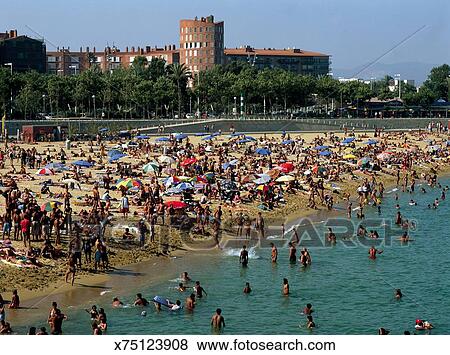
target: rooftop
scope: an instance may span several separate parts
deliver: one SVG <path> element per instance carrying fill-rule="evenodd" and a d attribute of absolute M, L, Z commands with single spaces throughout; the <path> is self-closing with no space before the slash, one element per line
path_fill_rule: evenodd
<path fill-rule="evenodd" d="M 308 51 L 294 48 L 282 49 L 267 48 L 261 49 L 257 49 L 247 46 L 243 47 L 237 48 L 229 48 L 224 50 L 225 55 L 243 55 L 272 56 L 280 56 L 303 57 L 329 57 L 329 55 L 317 52 Z"/>

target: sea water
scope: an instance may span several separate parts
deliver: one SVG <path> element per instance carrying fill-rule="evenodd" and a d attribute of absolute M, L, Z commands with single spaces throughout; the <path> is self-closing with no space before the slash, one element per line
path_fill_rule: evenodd
<path fill-rule="evenodd" d="M 81 306 L 70 307 L 70 296 L 66 295 L 60 307 L 69 318 L 63 325 L 64 334 L 91 334 L 89 315 L 84 310 L 94 304 L 105 309 L 108 319 L 108 334 L 211 334 L 210 320 L 217 307 L 221 308 L 226 321 L 225 334 L 376 334 L 379 327 L 389 329 L 394 334 L 401 334 L 405 330 L 414 331 L 415 319 L 429 320 L 435 327 L 433 334 L 450 334 L 450 269 L 448 265 L 450 245 L 449 230 L 450 200 L 441 201 L 437 209 L 427 208 L 441 193 L 440 189 L 423 185 L 428 193 L 422 194 L 417 186 L 414 194 L 391 191 L 384 198 L 380 215 L 375 207 L 365 207 L 366 219 L 381 218 L 388 224 L 394 221 L 398 202 L 402 216 L 415 221 L 415 229 L 409 231 L 412 242 L 406 245 L 395 239 L 404 231 L 394 226 L 387 236 L 383 234 L 383 227 L 376 228 L 383 239 L 392 239 L 384 245 L 367 239 L 360 243 L 354 237 L 352 246 L 345 245 L 339 239 L 335 246 L 308 246 L 313 260 L 312 265 L 305 269 L 298 262 L 293 265 L 288 262 L 288 247 L 280 247 L 278 262 L 274 265 L 270 260 L 270 247 L 251 247 L 249 251 L 250 258 L 248 268 L 243 268 L 239 263 L 239 247 L 211 253 L 198 252 L 166 261 L 166 276 L 158 278 L 152 264 L 141 265 L 138 272 L 113 276 L 112 281 L 95 289 L 89 289 L 91 299 Z M 145 317 L 141 316 L 142 308 L 132 306 L 136 292 L 141 292 L 149 301 L 156 295 L 183 302 L 193 290 L 193 283 L 188 283 L 189 289 L 183 293 L 176 291 L 182 271 L 188 271 L 194 280 L 200 280 L 208 295 L 197 301 L 195 310 L 191 313 L 184 311 L 172 312 L 164 309 L 158 312 L 151 302 Z M 53 298 L 49 297 L 34 310 L 20 310 L 15 318 L 19 325 L 12 328 L 24 334 L 27 326 L 45 326 L 48 309 Z M 307 302 L 313 305 L 316 328 L 312 330 L 306 329 L 306 317 L 301 313 Z M 374 260 L 368 259 L 368 248 L 372 243 L 384 251 Z M 111 298 L 118 294 L 126 307 L 115 309 L 111 308 Z M 283 277 L 289 279 L 291 294 L 287 297 L 281 294 Z M 324 239 L 328 223 L 315 223 L 319 236 Z M 246 282 L 250 282 L 252 293 L 248 295 L 242 293 Z M 404 295 L 401 300 L 394 299 L 394 292 L 399 287 Z M 410 199 L 417 201 L 417 206 L 408 205 Z M 342 208 L 338 214 L 345 218 L 346 211 Z M 450 182 L 447 178 L 440 183 L 444 186 Z M 394 200 L 397 193 L 400 200 Z M 353 218 L 355 224 L 361 222 Z"/>

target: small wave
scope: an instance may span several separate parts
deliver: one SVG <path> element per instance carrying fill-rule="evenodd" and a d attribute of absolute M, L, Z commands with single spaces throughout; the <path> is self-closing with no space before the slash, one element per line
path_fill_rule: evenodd
<path fill-rule="evenodd" d="M 269 236 L 265 239 L 269 240 L 282 239 L 282 236 L 278 235 L 272 235 L 270 236 Z"/>
<path fill-rule="evenodd" d="M 233 248 L 229 249 L 226 249 L 224 252 L 226 256 L 235 256 L 239 257 L 240 255 L 241 249 Z M 258 259 L 261 257 L 257 255 L 256 254 L 256 247 L 252 247 L 248 249 L 248 255 L 249 259 Z"/>
<path fill-rule="evenodd" d="M 106 294 L 107 293 L 113 292 L 109 290 L 105 290 L 105 291 L 100 292 L 101 297 L 102 296 Z"/>
<path fill-rule="evenodd" d="M 390 193 L 398 191 L 398 188 L 393 188 L 393 189 L 387 192 L 386 193 L 386 194 L 390 194 Z"/>
<path fill-rule="evenodd" d="M 170 282 L 177 282 L 175 283 L 186 282 L 181 278 L 174 278 L 176 279 L 167 280 Z"/>

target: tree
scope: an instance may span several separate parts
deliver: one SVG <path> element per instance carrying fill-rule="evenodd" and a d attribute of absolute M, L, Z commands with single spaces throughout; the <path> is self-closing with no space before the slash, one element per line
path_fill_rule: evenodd
<path fill-rule="evenodd" d="M 169 72 L 172 78 L 175 82 L 177 86 L 178 102 L 178 118 L 181 118 L 182 99 L 183 95 L 183 91 L 185 92 L 188 80 L 191 76 L 189 69 L 183 64 L 175 63 L 169 66 Z"/>
<path fill-rule="evenodd" d="M 434 101 L 441 98 L 444 99 L 449 100 L 449 87 L 450 67 L 447 63 L 438 67 L 432 68 L 427 80 L 422 85 L 427 88 L 432 93 Z"/>

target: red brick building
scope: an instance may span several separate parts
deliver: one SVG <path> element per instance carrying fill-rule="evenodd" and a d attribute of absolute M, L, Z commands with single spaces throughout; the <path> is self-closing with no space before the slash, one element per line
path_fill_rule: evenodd
<path fill-rule="evenodd" d="M 97 51 L 95 46 L 91 52 L 89 46 L 83 51 L 82 47 L 77 52 L 64 48 L 51 52 L 47 52 L 47 73 L 63 75 L 75 75 L 89 68 L 95 62 L 104 71 L 111 71 L 121 67 L 129 67 L 133 62 L 136 57 L 141 56 L 146 58 L 148 62 L 155 58 L 164 59 L 167 65 L 179 62 L 179 52 L 174 45 L 169 45 L 162 48 L 146 46 L 145 48 L 137 47 L 126 48 L 124 52 L 115 47 L 107 47 L 102 51 Z"/>
<path fill-rule="evenodd" d="M 180 40 L 180 63 L 185 64 L 193 73 L 211 68 L 217 64 L 224 64 L 224 22 L 214 22 L 214 16 L 211 15 L 207 17 L 197 18 L 192 20 L 188 19 L 180 20 L 180 26 L 179 30 Z"/>

